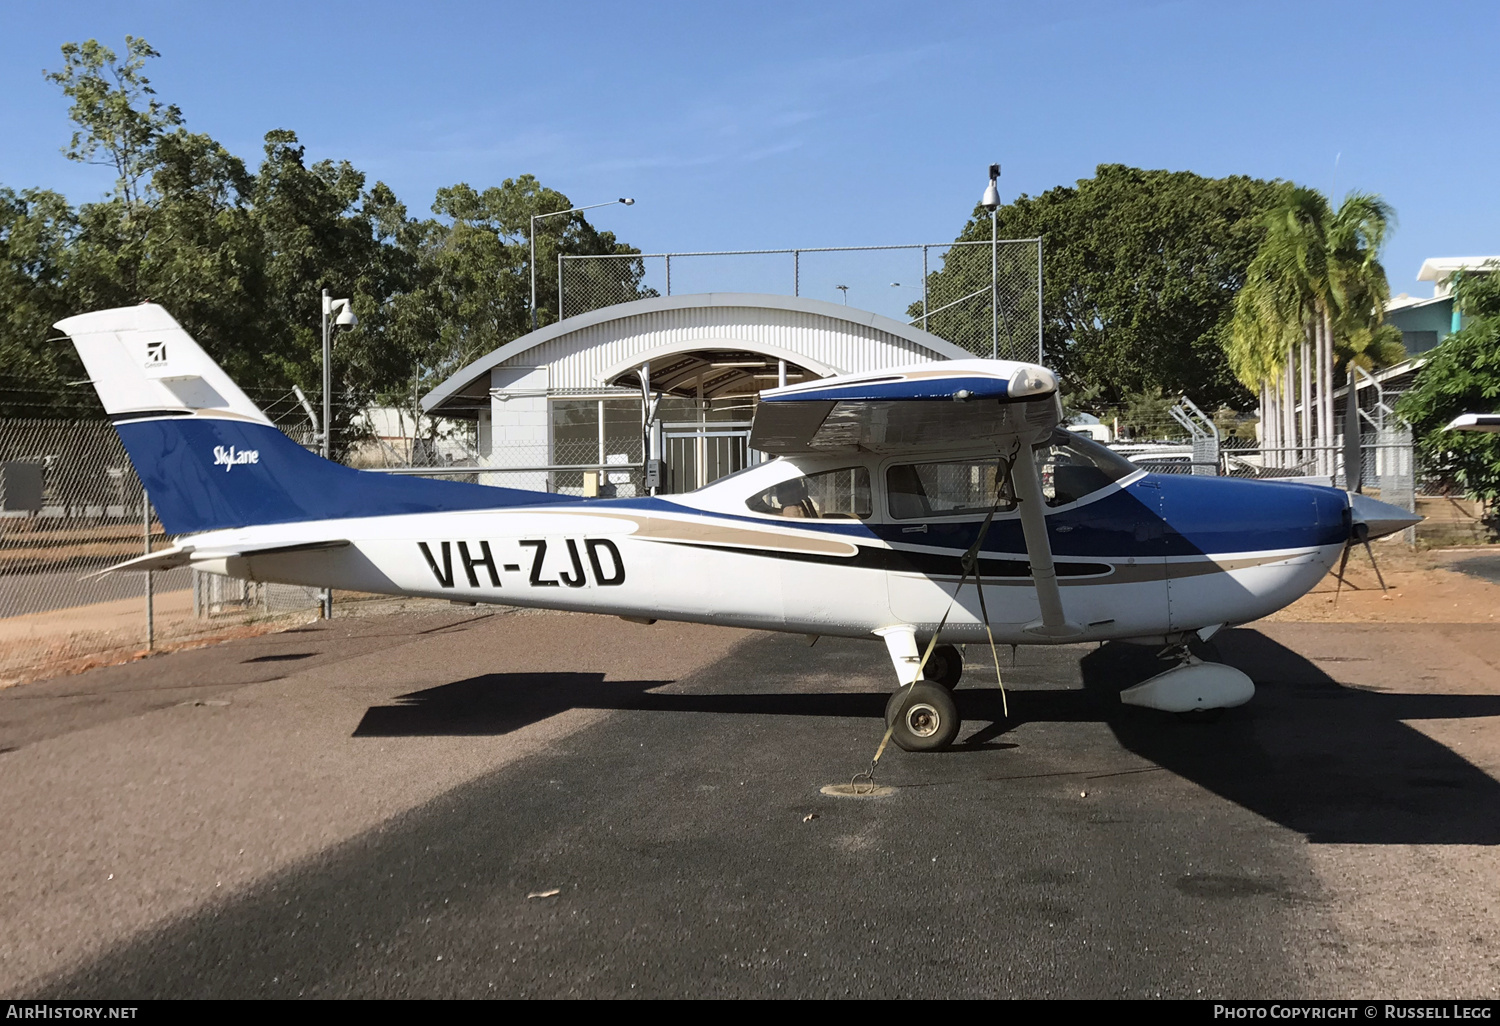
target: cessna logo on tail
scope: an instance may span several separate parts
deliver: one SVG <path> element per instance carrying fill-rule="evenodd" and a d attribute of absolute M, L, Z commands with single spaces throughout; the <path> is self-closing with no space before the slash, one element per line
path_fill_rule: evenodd
<path fill-rule="evenodd" d="M 215 466 L 223 465 L 228 473 L 234 465 L 258 464 L 259 460 L 258 450 L 238 450 L 233 446 L 228 447 L 216 446 L 213 451 Z"/>

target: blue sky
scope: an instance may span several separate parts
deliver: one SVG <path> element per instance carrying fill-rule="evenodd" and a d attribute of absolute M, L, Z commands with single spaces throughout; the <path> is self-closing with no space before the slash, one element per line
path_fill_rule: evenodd
<path fill-rule="evenodd" d="M 68 163 L 58 152 L 70 133 L 65 100 L 41 71 L 58 68 L 61 43 L 93 37 L 121 50 L 125 33 L 146 37 L 163 55 L 147 71 L 162 98 L 181 106 L 189 123 L 255 164 L 267 129 L 293 128 L 315 158 L 342 158 L 391 185 L 415 215 L 427 213 L 435 188 L 463 180 L 479 188 L 528 171 L 580 204 L 633 195 L 638 204 L 594 211 L 595 222 L 647 251 L 877 244 L 952 239 L 975 206 L 989 161 L 1002 161 L 1005 198 L 1087 178 L 1099 162 L 1293 180 L 1339 195 L 1354 188 L 1383 194 L 1400 218 L 1385 257 L 1394 292 L 1429 293 L 1414 277 L 1423 257 L 1500 253 L 1500 207 L 1492 199 L 1500 149 L 1491 112 L 1499 83 L 1500 6 L 1492 3 L 899 3 L 284 3 L 8 2 L 0 46 L 0 185 L 55 187 L 77 203 L 109 185 L 100 171 Z M 920 273 L 894 259 L 829 273 L 853 278 L 848 302 L 887 312 L 911 300 L 887 284 Z M 810 282 L 809 291 L 837 301 L 829 279 Z"/>

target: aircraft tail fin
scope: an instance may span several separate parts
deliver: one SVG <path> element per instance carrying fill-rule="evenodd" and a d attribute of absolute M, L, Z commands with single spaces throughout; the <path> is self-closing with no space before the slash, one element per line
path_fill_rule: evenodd
<path fill-rule="evenodd" d="M 260 524 L 527 505 L 570 500 L 549 493 L 359 471 L 323 459 L 285 436 L 164 309 L 152 303 L 70 317 L 55 325 L 72 340 L 166 531 L 177 534 Z"/>

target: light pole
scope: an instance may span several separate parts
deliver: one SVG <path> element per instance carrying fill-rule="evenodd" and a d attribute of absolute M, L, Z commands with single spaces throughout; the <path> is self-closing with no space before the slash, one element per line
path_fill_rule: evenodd
<path fill-rule="evenodd" d="M 536 298 L 536 255 L 535 250 L 536 222 L 547 217 L 557 216 L 615 204 L 630 206 L 636 201 L 632 198 L 620 198 L 613 201 L 577 207 L 553 212 L 531 215 L 529 239 L 530 247 L 531 291 L 530 296 L 531 318 L 531 328 L 534 332 L 538 328 Z M 559 310 L 559 317 L 563 312 Z"/>
<path fill-rule="evenodd" d="M 998 250 L 997 237 L 997 211 L 1000 204 L 997 184 L 1001 171 L 999 162 L 989 165 L 989 182 L 980 204 L 991 212 L 992 224 L 992 284 L 991 295 L 992 317 L 992 359 L 998 359 L 998 308 L 997 263 Z"/>
<path fill-rule="evenodd" d="M 890 287 L 895 288 L 904 288 L 922 292 L 922 312 L 921 317 L 922 329 L 925 331 L 927 327 L 927 311 L 928 297 L 926 287 L 925 262 L 925 248 L 924 251 L 924 286 L 920 288 L 897 282 L 890 283 Z M 911 313 L 908 307 L 907 313 Z M 912 320 L 907 323 L 914 323 Z"/>
<path fill-rule="evenodd" d="M 846 307 L 847 305 L 847 293 L 849 289 L 849 286 L 840 284 L 835 286 L 836 289 L 841 291 L 843 295 L 843 302 Z"/>
<path fill-rule="evenodd" d="M 358 322 L 348 299 L 331 299 L 325 288 L 321 293 L 322 307 L 322 363 L 323 419 L 321 437 L 321 455 L 326 459 L 331 458 L 331 350 L 332 328 L 336 326 L 354 327 Z M 331 619 L 332 609 L 331 589 L 324 589 L 322 600 L 322 614 L 324 619 Z M 336 312 L 336 316 L 331 325 L 330 318 Z"/>
<path fill-rule="evenodd" d="M 321 293 L 322 303 L 322 376 L 323 398 L 323 426 L 321 442 L 321 454 L 325 459 L 331 456 L 331 350 L 332 328 L 336 326 L 356 326 L 358 321 L 352 310 L 349 299 L 331 299 L 325 288 Z M 336 317 L 330 324 L 330 317 L 337 311 Z"/>

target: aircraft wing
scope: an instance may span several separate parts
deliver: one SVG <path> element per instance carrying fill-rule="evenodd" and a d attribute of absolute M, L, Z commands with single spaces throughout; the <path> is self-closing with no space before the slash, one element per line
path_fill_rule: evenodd
<path fill-rule="evenodd" d="M 972 446 L 1013 436 L 1044 437 L 1060 420 L 1056 375 L 1037 364 L 975 359 L 923 364 L 874 373 L 832 377 L 762 392 L 752 428 L 750 447 L 773 454 L 864 450 L 881 453 Z"/>
<path fill-rule="evenodd" d="M 82 580 L 89 580 L 117 572 L 139 572 L 168 570 L 201 562 L 230 558 L 332 549 L 348 546 L 350 542 L 344 538 L 297 543 L 240 547 L 214 546 L 199 548 L 190 543 L 178 543 L 170 548 L 131 559 L 87 575 Z"/>
<path fill-rule="evenodd" d="M 750 447 L 777 454 L 865 450 L 879 453 L 1018 445 L 1022 454 L 1047 437 L 1062 418 L 1056 375 L 1035 364 L 977 359 L 925 364 L 870 374 L 839 376 L 762 392 L 752 428 Z M 1045 507 L 1037 463 L 1025 456 L 1012 460 L 1006 470 L 1017 497 L 1021 524 L 1042 617 L 1026 627 L 1027 632 L 1060 641 L 1077 636 L 1084 628 L 1066 617 L 1044 519 Z"/>

